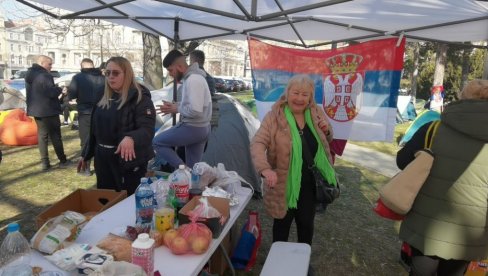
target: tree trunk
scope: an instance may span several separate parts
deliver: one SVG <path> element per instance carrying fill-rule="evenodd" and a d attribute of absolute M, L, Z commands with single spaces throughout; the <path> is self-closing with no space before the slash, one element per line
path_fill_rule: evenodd
<path fill-rule="evenodd" d="M 483 72 L 482 79 L 488 80 L 488 50 L 486 54 L 485 52 L 484 68 Z"/>
<path fill-rule="evenodd" d="M 443 85 L 443 81 L 445 70 L 446 60 L 447 48 L 448 48 L 447 44 L 441 43 L 439 43 L 437 47 L 436 55 L 436 59 L 434 76 L 433 85 L 435 86 L 439 85 Z"/>
<path fill-rule="evenodd" d="M 470 56 L 472 52 L 472 48 L 464 48 L 463 52 L 462 61 L 462 68 L 461 83 L 460 88 L 461 90 L 464 88 L 468 81 L 468 77 L 470 69 Z"/>
<path fill-rule="evenodd" d="M 415 104 L 415 102 L 417 91 L 418 72 L 419 62 L 419 53 L 420 47 L 418 42 L 414 42 L 413 57 L 413 68 L 414 68 L 411 75 L 411 93 L 410 93 L 413 98 Z"/>
<path fill-rule="evenodd" d="M 160 41 L 158 36 L 148 33 L 142 32 L 143 42 L 143 73 L 144 83 L 149 86 L 148 89 L 159 89 L 163 87 L 163 73 Z"/>

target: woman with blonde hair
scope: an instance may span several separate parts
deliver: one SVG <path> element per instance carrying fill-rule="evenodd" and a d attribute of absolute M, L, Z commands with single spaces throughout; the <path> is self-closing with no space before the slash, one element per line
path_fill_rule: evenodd
<path fill-rule="evenodd" d="M 147 168 L 147 162 L 155 155 L 151 144 L 155 131 L 155 110 L 149 90 L 135 81 L 133 69 L 129 61 L 122 57 L 112 57 L 107 61 L 105 73 L 106 78 L 104 94 L 92 111 L 91 126 L 89 138 L 82 152 L 82 157 L 78 166 L 78 171 L 85 169 L 87 163 L 94 155 L 97 180 L 97 188 L 121 190 L 127 190 L 128 195 L 132 195 L 140 182 L 140 178 L 145 176 Z"/>
<path fill-rule="evenodd" d="M 464 275 L 470 261 L 488 259 L 488 127 L 488 80 L 473 80 L 467 84 L 459 96 L 460 100 L 448 104 L 441 116 L 439 127 L 433 138 L 432 150 L 435 156 L 433 165 L 428 178 L 419 192 L 411 209 L 402 223 L 400 230 L 400 238 L 411 246 L 412 252 L 410 275 Z M 423 148 L 426 134 L 431 122 L 420 128 L 397 154 L 397 164 L 400 169 L 405 168 L 414 158 L 414 154 Z"/>
<path fill-rule="evenodd" d="M 314 95 L 315 85 L 313 80 L 306 75 L 295 75 L 289 81 L 284 93 L 266 115 L 251 143 L 251 155 L 256 169 L 264 179 L 264 202 L 267 212 L 274 218 L 273 225 L 273 241 L 287 241 L 291 225 L 294 219 L 297 227 L 298 242 L 310 244 L 312 243 L 316 205 L 316 190 L 314 177 L 305 160 L 302 144 L 302 138 L 306 143 L 313 158 L 322 175 L 332 184 L 336 184 L 335 173 L 332 165 L 329 144 L 333 136 L 331 125 L 322 109 L 315 104 Z"/>

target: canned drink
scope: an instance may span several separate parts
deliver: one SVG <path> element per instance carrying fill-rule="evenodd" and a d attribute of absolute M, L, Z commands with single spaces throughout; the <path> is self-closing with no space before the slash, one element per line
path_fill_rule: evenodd
<path fill-rule="evenodd" d="M 168 230 L 174 228 L 174 224 L 175 212 L 173 208 L 168 207 L 164 207 L 157 210 L 156 209 L 155 216 L 155 226 L 156 230 L 162 233 L 164 233 Z"/>

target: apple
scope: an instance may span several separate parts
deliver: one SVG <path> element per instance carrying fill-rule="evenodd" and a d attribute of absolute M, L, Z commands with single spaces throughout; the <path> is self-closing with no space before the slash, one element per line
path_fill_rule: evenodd
<path fill-rule="evenodd" d="M 170 245 L 169 248 L 170 248 L 172 253 L 176 255 L 178 255 L 185 254 L 189 249 L 189 245 L 187 241 L 186 241 L 184 237 L 178 236 L 172 240 Z"/>
<path fill-rule="evenodd" d="M 177 237 L 179 235 L 177 230 L 173 229 L 169 229 L 169 230 L 165 232 L 163 239 L 164 240 L 164 244 L 169 247 L 169 245 L 173 239 Z"/>
<path fill-rule="evenodd" d="M 194 238 L 191 244 L 191 246 L 193 253 L 197 254 L 201 254 L 205 252 L 208 249 L 210 242 L 209 243 L 210 240 L 206 238 L 201 236 L 198 236 Z"/>

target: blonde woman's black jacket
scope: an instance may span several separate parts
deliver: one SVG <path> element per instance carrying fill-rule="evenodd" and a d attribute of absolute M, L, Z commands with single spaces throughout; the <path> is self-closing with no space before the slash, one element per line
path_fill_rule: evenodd
<path fill-rule="evenodd" d="M 137 104 L 137 89 L 131 88 L 128 93 L 128 100 L 121 109 L 117 111 L 119 130 L 115 133 L 117 142 L 117 146 L 125 136 L 130 136 L 134 141 L 134 146 L 136 159 L 127 162 L 120 159 L 121 169 L 130 169 L 142 165 L 154 157 L 154 151 L 152 147 L 152 142 L 155 132 L 155 110 L 149 90 L 142 85 L 142 96 L 141 101 Z M 89 160 L 94 156 L 95 148 L 97 144 L 96 138 L 93 132 L 94 124 L 91 124 L 89 139 L 82 152 L 82 156 L 85 160 Z M 101 107 L 95 106 L 92 112 L 92 121 L 94 118 L 94 110 Z"/>

